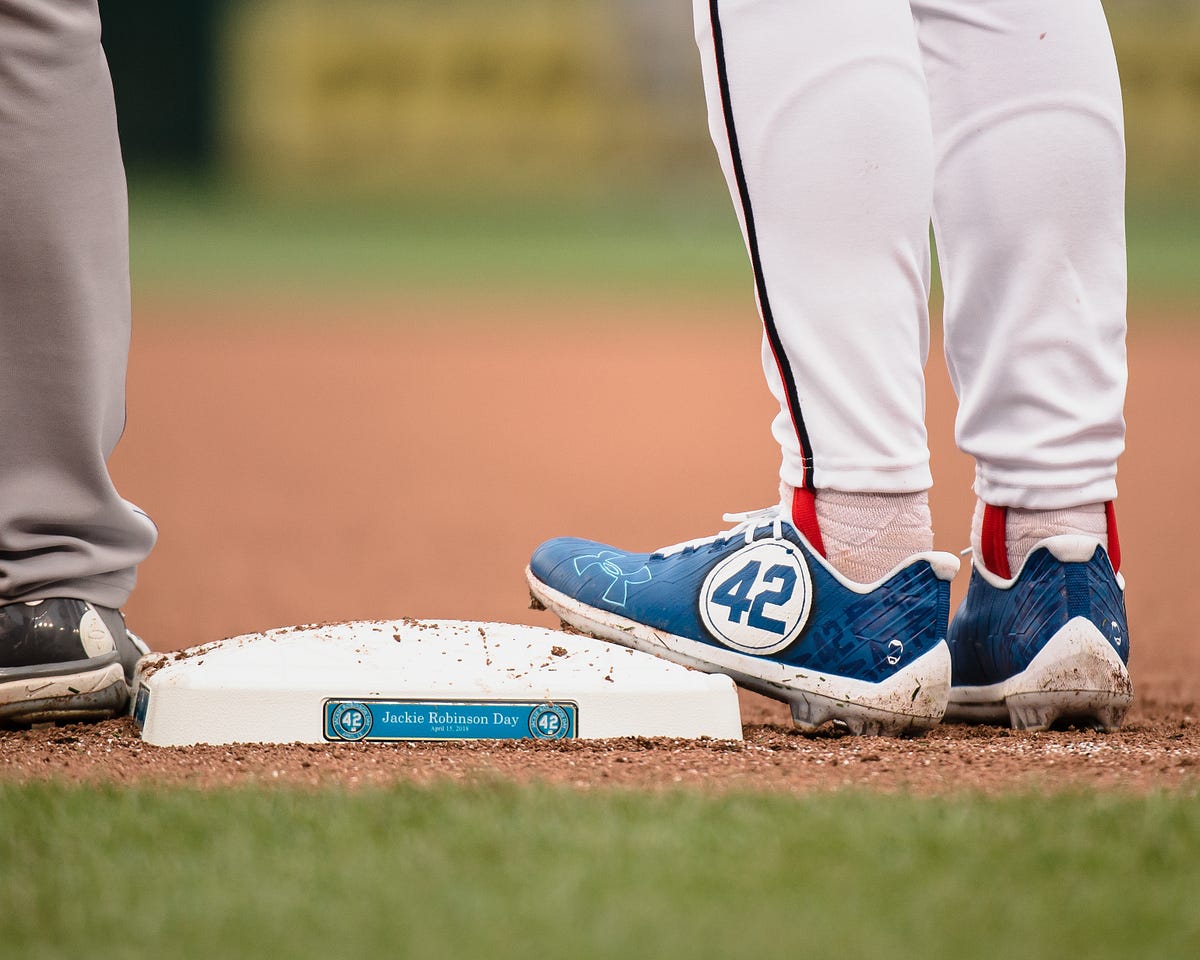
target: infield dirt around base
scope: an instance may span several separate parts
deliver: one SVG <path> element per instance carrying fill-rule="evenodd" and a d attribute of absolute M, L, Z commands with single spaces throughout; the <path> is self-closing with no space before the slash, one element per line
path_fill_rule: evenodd
<path fill-rule="evenodd" d="M 128 431 L 112 466 L 123 494 L 154 516 L 162 536 L 127 610 L 131 626 L 160 651 L 296 623 L 410 616 L 556 625 L 528 607 L 522 571 L 534 546 L 547 537 L 573 533 L 643 550 L 719 531 L 722 512 L 755 508 L 773 501 L 778 455 L 768 431 L 773 406 L 758 370 L 759 332 L 754 316 L 645 313 L 574 305 L 489 309 L 486 327 L 467 310 L 363 309 L 356 315 L 224 313 L 220 325 L 177 309 L 140 309 L 131 358 Z M 1191 553 L 1200 518 L 1192 483 L 1200 471 L 1200 447 L 1178 440 L 1193 405 L 1200 332 L 1135 316 L 1130 341 L 1129 451 L 1121 464 L 1119 514 L 1128 594 L 1137 703 L 1124 730 L 1107 736 L 1084 731 L 1033 734 L 949 725 L 915 741 L 797 734 L 783 707 L 744 695 L 745 743 L 653 741 L 506 745 L 487 743 L 151 749 L 128 722 L 0 733 L 0 779 L 45 778 L 214 785 L 249 781 L 347 785 L 496 777 L 596 786 L 809 790 L 856 785 L 927 792 L 1097 786 L 1138 790 L 1195 785 L 1200 771 L 1200 735 L 1193 717 L 1200 694 L 1200 605 Z M 956 552 L 966 545 L 972 504 L 970 463 L 952 447 L 953 398 L 935 346 L 929 377 L 929 424 L 937 484 L 932 497 L 938 548 Z"/>
<path fill-rule="evenodd" d="M 488 741 L 435 743 L 154 747 L 143 744 L 129 719 L 95 725 L 37 729 L 0 735 L 0 779 L 21 781 L 51 779 L 79 782 L 215 787 L 275 783 L 304 787 L 334 786 L 369 787 L 404 782 L 426 784 L 443 781 L 479 783 L 497 779 L 593 788 L 807 791 L 846 788 L 862 788 L 930 794 L 976 791 L 1115 789 L 1135 792 L 1200 786 L 1200 727 L 1192 717 L 1137 715 L 1120 733 L 1106 735 L 1083 731 L 1020 733 L 988 728 L 944 726 L 917 740 L 801 734 L 780 723 L 748 723 L 743 742 L 628 738 L 603 741 Z"/>

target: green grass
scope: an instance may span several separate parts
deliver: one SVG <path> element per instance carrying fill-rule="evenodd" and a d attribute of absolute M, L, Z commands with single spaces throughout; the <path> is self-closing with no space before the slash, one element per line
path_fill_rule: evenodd
<path fill-rule="evenodd" d="M 1145 299 L 1195 307 L 1200 301 L 1200 194 L 1181 193 L 1175 201 L 1168 195 L 1136 197 L 1130 200 L 1127 212 L 1127 235 L 1131 300 Z"/>
<path fill-rule="evenodd" d="M 1195 797 L 1170 793 L 1141 798 L 1110 794 L 920 799 L 843 792 L 806 797 L 580 792 L 496 785 L 309 793 L 293 790 L 190 791 L 8 784 L 0 787 L 0 955 L 27 958 L 79 956 L 482 957 L 658 958 L 743 957 L 1193 957 L 1200 955 L 1200 806 Z"/>
<path fill-rule="evenodd" d="M 696 204 L 686 197 L 608 201 L 495 201 L 485 204 L 418 200 L 370 205 L 363 202 L 299 199 L 287 202 L 228 191 L 134 184 L 131 189 L 131 253 L 135 290 L 154 294 L 324 296 L 337 299 L 405 294 L 477 296 L 537 293 L 562 296 L 578 293 L 699 298 L 736 290 L 749 298 L 750 280 L 748 262 L 729 201 Z"/>
<path fill-rule="evenodd" d="M 486 202 L 415 200 L 381 203 L 313 198 L 271 199 L 231 189 L 134 177 L 131 187 L 132 260 L 135 291 L 140 295 L 194 299 L 327 299 L 332 302 L 413 295 L 475 298 L 548 295 L 703 301 L 718 297 L 749 305 L 752 296 L 749 266 L 731 206 L 720 184 L 656 194 L 492 200 Z M 1140 306 L 1193 306 L 1200 301 L 1200 200 L 1182 192 L 1174 198 L 1150 194 L 1130 199 L 1128 218 L 1131 300 Z"/>

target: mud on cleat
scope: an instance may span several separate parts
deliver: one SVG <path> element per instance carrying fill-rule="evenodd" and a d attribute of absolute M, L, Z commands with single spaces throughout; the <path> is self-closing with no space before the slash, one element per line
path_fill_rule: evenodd
<path fill-rule="evenodd" d="M 22 725 L 44 722 L 78 722 L 105 719 L 124 713 L 129 701 L 129 685 L 137 659 L 147 651 L 146 645 L 127 630 L 120 612 L 74 598 L 52 598 L 0 605 L 0 725 Z"/>
<path fill-rule="evenodd" d="M 857 734 L 895 735 L 921 732 L 938 723 L 946 708 L 950 679 L 950 657 L 946 642 L 950 581 L 959 568 L 958 558 L 942 553 L 917 554 L 875 584 L 855 584 L 834 571 L 777 508 L 724 517 L 737 525 L 722 533 L 644 554 L 576 538 L 557 538 L 536 549 L 527 572 L 532 598 L 579 631 L 708 672 L 728 674 L 739 685 L 790 704 L 796 726 L 809 731 L 834 720 Z"/>
<path fill-rule="evenodd" d="M 1080 723 L 1110 731 L 1118 728 L 1134 696 L 1128 670 L 1129 646 L 1123 577 L 1114 570 L 1104 546 L 1092 538 L 1060 535 L 1040 542 L 1014 578 L 1004 580 L 975 559 L 967 595 L 950 626 L 949 639 L 953 665 L 953 679 L 946 720 L 1010 724 L 1016 729 L 1043 730 L 1057 724 Z"/>

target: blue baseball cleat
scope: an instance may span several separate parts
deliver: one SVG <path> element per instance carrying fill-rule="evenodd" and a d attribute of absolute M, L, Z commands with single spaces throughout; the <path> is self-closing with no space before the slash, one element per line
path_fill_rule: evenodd
<path fill-rule="evenodd" d="M 941 553 L 918 554 L 874 585 L 855 584 L 835 572 L 781 513 L 776 507 L 724 518 L 738 525 L 723 533 L 645 554 L 629 552 L 575 537 L 550 540 L 536 549 L 527 573 L 533 599 L 577 630 L 707 672 L 726 674 L 745 687 L 790 704 L 795 724 L 809 731 L 828 721 L 839 721 L 854 733 L 892 735 L 921 732 L 938 723 L 947 705 L 951 662 L 945 639 L 949 608 L 949 582 L 960 567 L 957 557 Z"/>
<path fill-rule="evenodd" d="M 947 721 L 1010 723 L 1016 729 L 1043 730 L 1058 722 L 1085 722 L 1107 730 L 1117 729 L 1133 699 L 1132 686 L 1127 668 L 1129 648 L 1123 577 L 1115 572 L 1104 547 L 1094 539 L 1077 536 L 1057 536 L 1038 543 L 1014 578 L 1007 580 L 992 573 L 976 558 L 967 595 L 950 626 L 949 641 L 954 670 Z"/>

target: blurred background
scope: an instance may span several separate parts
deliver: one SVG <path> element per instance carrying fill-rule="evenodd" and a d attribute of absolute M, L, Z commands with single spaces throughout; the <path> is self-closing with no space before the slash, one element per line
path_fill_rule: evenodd
<path fill-rule="evenodd" d="M 459 294 L 569 290 L 581 284 L 637 296 L 744 296 L 749 281 L 731 209 L 708 139 L 689 0 L 503 0 L 106 0 L 101 4 L 131 188 L 135 290 L 142 296 L 232 293 L 342 298 L 452 289 Z M 1157 302 L 1191 302 L 1200 288 L 1200 8 L 1196 0 L 1110 0 L 1107 5 L 1121 69 L 1128 126 L 1132 296 Z"/>
<path fill-rule="evenodd" d="M 129 429 L 111 464 L 121 492 L 156 519 L 162 533 L 128 609 L 133 623 L 161 650 L 287 623 L 404 615 L 548 623 L 525 607 L 524 565 L 541 539 L 570 533 L 646 550 L 722 529 L 721 511 L 759 508 L 775 499 L 779 452 L 768 431 L 775 408 L 759 370 L 759 333 L 746 254 L 709 138 L 688 0 L 100 0 L 130 184 L 135 331 L 129 378 Z M 1200 472 L 1200 447 L 1182 440 L 1200 347 L 1200 27 L 1199 0 L 1112 0 L 1108 5 L 1123 78 L 1128 126 L 1131 310 L 1130 450 L 1121 467 L 1122 538 L 1128 569 L 1141 572 L 1131 614 L 1145 639 L 1139 669 L 1163 691 L 1200 671 L 1181 596 L 1200 596 L 1164 545 L 1200 522 L 1191 480 Z M 936 345 L 927 370 L 937 546 L 956 552 L 968 542 L 972 464 L 952 446 L 955 403 Z"/>

